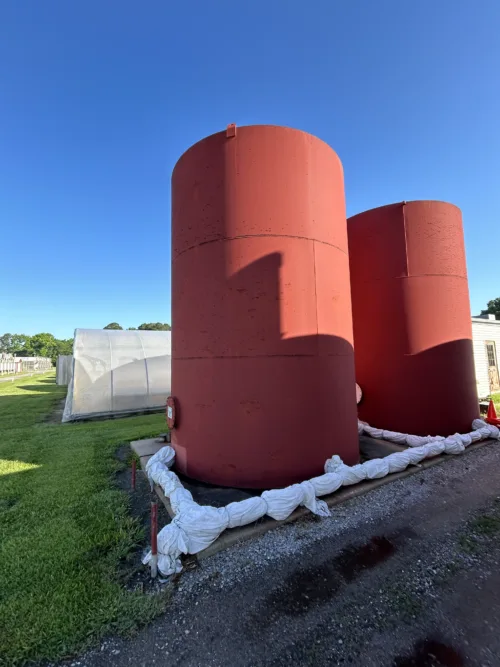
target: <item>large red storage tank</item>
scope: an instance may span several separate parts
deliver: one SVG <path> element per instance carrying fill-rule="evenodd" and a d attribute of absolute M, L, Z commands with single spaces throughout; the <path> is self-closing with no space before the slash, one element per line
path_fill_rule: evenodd
<path fill-rule="evenodd" d="M 356 378 L 363 391 L 363 399 L 359 407 L 360 418 L 377 427 L 414 434 L 448 435 L 471 430 L 471 421 L 479 415 L 473 358 L 471 320 L 461 211 L 453 205 L 436 201 L 412 201 L 380 207 L 349 218 L 348 230 L 356 370 Z"/>
<path fill-rule="evenodd" d="M 276 126 L 232 127 L 201 140 L 180 157 L 172 175 L 172 392 L 175 398 L 177 421 L 172 436 L 178 468 L 188 476 L 211 483 L 251 488 L 268 488 L 284 486 L 321 473 L 326 458 L 338 453 L 348 465 L 358 462 L 358 445 L 349 274 L 342 162 L 327 144 L 304 132 Z"/>

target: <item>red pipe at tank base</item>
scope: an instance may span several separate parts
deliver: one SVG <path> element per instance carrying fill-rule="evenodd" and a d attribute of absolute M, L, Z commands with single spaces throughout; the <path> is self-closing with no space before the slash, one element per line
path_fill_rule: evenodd
<path fill-rule="evenodd" d="M 151 557 L 150 561 L 151 573 L 151 578 L 156 578 L 158 571 L 158 554 L 157 546 L 158 524 L 158 506 L 157 502 L 151 502 L 151 517 L 150 521 L 151 543 Z"/>
<path fill-rule="evenodd" d="M 363 391 L 363 399 L 359 406 L 360 418 L 380 428 L 420 435 L 447 435 L 470 430 L 472 420 L 479 415 L 473 357 L 471 320 L 461 211 L 451 204 L 435 201 L 413 201 L 379 207 L 349 218 L 348 229 L 356 373 L 356 379 Z"/>
<path fill-rule="evenodd" d="M 190 477 L 221 485 L 255 488 L 277 488 L 321 474 L 325 459 L 338 453 L 348 465 L 358 462 L 358 444 L 347 239 L 342 164 L 333 150 L 326 143 L 301 131 L 275 126 L 228 127 L 227 131 L 207 137 L 190 148 L 177 162 L 172 177 L 172 389 L 176 402 L 176 423 L 171 435 L 178 469 Z"/>
<path fill-rule="evenodd" d="M 132 461 L 131 479 L 131 483 L 132 489 L 134 492 L 136 489 L 136 461 L 135 457 Z"/>

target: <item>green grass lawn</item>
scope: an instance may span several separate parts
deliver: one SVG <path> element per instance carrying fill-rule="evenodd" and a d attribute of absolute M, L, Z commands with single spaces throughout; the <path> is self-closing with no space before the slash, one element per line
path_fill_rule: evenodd
<path fill-rule="evenodd" d="M 491 397 L 495 405 L 495 410 L 496 408 L 497 415 L 500 415 L 500 393 L 495 393 L 491 395 Z"/>
<path fill-rule="evenodd" d="M 0 379 L 4 378 L 15 379 L 16 377 L 23 376 L 33 375 L 34 376 L 41 375 L 42 373 L 38 371 L 23 371 L 19 373 L 8 373 L 0 374 Z"/>
<path fill-rule="evenodd" d="M 93 643 L 108 632 L 129 632 L 159 613 L 167 603 L 165 597 L 129 592 L 120 585 L 119 574 L 123 562 L 141 539 L 141 528 L 129 514 L 127 495 L 114 486 L 113 477 L 121 465 L 113 455 L 119 445 L 134 439 L 156 435 L 165 429 L 164 415 L 160 414 L 89 423 L 57 424 L 44 423 L 45 417 L 64 396 L 66 388 L 55 385 L 54 372 L 0 384 L 0 664 L 13 665 L 67 656 Z"/>

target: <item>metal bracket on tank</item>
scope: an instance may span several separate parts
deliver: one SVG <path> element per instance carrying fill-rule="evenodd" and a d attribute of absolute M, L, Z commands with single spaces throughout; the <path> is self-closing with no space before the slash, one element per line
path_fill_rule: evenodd
<path fill-rule="evenodd" d="M 236 133 L 237 127 L 235 123 L 231 123 L 233 124 L 228 124 L 226 130 L 226 138 L 229 138 L 236 137 Z"/>
<path fill-rule="evenodd" d="M 176 422 L 176 402 L 174 396 L 168 396 L 166 403 L 166 419 L 169 429 L 171 430 L 175 428 Z"/>

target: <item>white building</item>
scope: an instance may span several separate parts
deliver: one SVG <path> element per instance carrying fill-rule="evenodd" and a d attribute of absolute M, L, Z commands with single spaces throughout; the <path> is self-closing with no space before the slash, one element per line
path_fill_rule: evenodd
<path fill-rule="evenodd" d="M 500 348 L 500 320 L 495 320 L 495 315 L 490 314 L 480 317 L 472 317 L 472 332 L 474 359 L 478 394 L 479 398 L 485 398 L 490 394 L 496 392 L 500 392 L 500 385 L 497 352 Z"/>
<path fill-rule="evenodd" d="M 52 368 L 52 363 L 50 358 L 38 357 L 14 357 L 12 354 L 0 353 L 0 375 L 5 373 L 12 374 L 16 374 L 26 372 L 47 371 Z"/>

